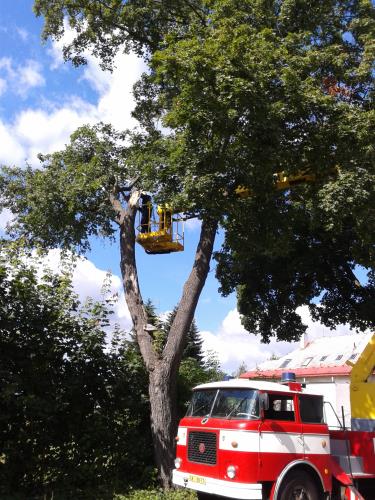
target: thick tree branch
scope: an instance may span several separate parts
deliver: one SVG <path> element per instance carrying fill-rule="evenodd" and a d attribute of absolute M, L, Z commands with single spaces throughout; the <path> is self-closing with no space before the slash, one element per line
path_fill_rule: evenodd
<path fill-rule="evenodd" d="M 148 370 L 153 372 L 157 359 L 152 344 L 152 339 L 145 329 L 147 325 L 147 315 L 144 307 L 139 285 L 135 256 L 135 234 L 134 225 L 137 208 L 136 204 L 129 202 L 127 210 L 124 212 L 124 216 L 120 228 L 120 243 L 121 261 L 120 265 L 126 302 L 127 303 L 142 356 Z M 133 195 L 130 201 L 134 201 Z"/>
<path fill-rule="evenodd" d="M 212 254 L 218 224 L 217 220 L 205 219 L 202 224 L 200 239 L 196 251 L 194 264 L 191 272 L 184 286 L 182 295 L 175 318 L 171 327 L 163 354 L 163 363 L 168 369 L 175 370 L 179 363 L 182 354 L 184 343 L 184 339 L 193 319 L 198 300 L 206 280 L 209 270 L 209 266 Z"/>
<path fill-rule="evenodd" d="M 117 215 L 116 214 L 115 222 L 119 225 L 121 225 L 124 219 L 125 215 L 126 212 L 121 203 L 114 193 L 110 193 L 109 195 L 109 199 L 112 206 Z"/>

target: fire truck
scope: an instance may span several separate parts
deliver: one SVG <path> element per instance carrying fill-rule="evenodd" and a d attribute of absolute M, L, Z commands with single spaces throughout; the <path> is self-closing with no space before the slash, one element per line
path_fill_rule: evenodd
<path fill-rule="evenodd" d="M 286 372 L 283 383 L 237 379 L 200 385 L 195 387 L 186 416 L 181 420 L 178 429 L 175 465 L 173 472 L 173 483 L 178 486 L 195 490 L 200 500 L 223 498 L 269 500 L 318 500 L 322 499 L 375 500 L 375 431 L 348 430 L 344 426 L 335 430 L 329 429 L 325 422 L 323 396 L 311 392 L 295 381 L 294 374 Z"/>

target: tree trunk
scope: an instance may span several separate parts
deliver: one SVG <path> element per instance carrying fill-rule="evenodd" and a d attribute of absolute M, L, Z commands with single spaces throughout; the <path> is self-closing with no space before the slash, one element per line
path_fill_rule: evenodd
<path fill-rule="evenodd" d="M 150 396 L 152 429 L 155 454 L 163 487 L 168 489 L 171 485 L 171 473 L 174 467 L 175 439 L 178 424 L 176 408 L 177 398 L 176 387 L 177 377 L 183 351 L 185 339 L 193 319 L 200 294 L 204 286 L 209 270 L 209 264 L 211 259 L 217 228 L 217 221 L 207 220 L 202 223 L 200 239 L 197 248 L 193 268 L 184 286 L 182 296 L 179 303 L 174 320 L 171 326 L 160 364 L 156 364 L 154 371 L 150 375 Z"/>
<path fill-rule="evenodd" d="M 158 468 L 160 481 L 164 488 L 169 488 L 171 485 L 171 474 L 174 464 L 176 425 L 175 410 L 176 404 L 176 377 L 172 378 L 169 374 L 164 365 L 160 362 L 153 371 L 149 373 L 149 392 L 151 412 L 151 427 L 154 450 L 155 460 Z"/>
<path fill-rule="evenodd" d="M 174 448 L 177 425 L 176 414 L 176 382 L 184 345 L 184 341 L 194 316 L 195 310 L 208 273 L 218 222 L 210 220 L 203 221 L 200 238 L 197 248 L 193 268 L 184 286 L 182 296 L 162 354 L 158 354 L 153 348 L 152 335 L 146 330 L 147 322 L 147 317 L 140 292 L 135 257 L 135 235 L 134 226 L 136 207 L 129 203 L 128 209 L 121 214 L 120 233 L 121 268 L 125 297 L 132 319 L 141 354 L 149 376 L 149 392 L 151 411 L 151 426 L 156 464 L 158 468 L 162 486 L 168 489 L 171 485 L 171 473 L 174 466 Z"/>

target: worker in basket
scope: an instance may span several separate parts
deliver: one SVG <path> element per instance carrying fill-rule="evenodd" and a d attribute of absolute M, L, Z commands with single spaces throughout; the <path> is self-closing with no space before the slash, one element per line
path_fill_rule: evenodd
<path fill-rule="evenodd" d="M 172 223 L 172 216 L 173 212 L 170 205 L 166 204 L 164 205 L 159 205 L 157 209 L 157 211 L 159 218 L 159 230 L 162 231 L 164 230 L 169 231 L 171 227 Z"/>
<path fill-rule="evenodd" d="M 151 215 L 152 209 L 151 196 L 150 196 L 146 194 L 142 194 L 141 197 L 142 204 L 140 208 L 141 214 L 141 219 L 140 223 L 141 229 L 141 233 L 149 233 L 151 228 Z"/>

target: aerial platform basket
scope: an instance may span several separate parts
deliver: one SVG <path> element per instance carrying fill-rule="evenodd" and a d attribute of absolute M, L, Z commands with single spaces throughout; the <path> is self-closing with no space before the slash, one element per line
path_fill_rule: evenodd
<path fill-rule="evenodd" d="M 184 219 L 178 214 L 174 214 L 172 210 L 166 206 L 157 206 L 157 218 L 153 217 L 153 208 L 150 202 L 145 210 L 140 214 L 140 221 L 137 230 L 138 232 L 136 240 L 145 250 L 149 254 L 162 254 L 166 253 L 179 252 L 184 250 Z"/>

